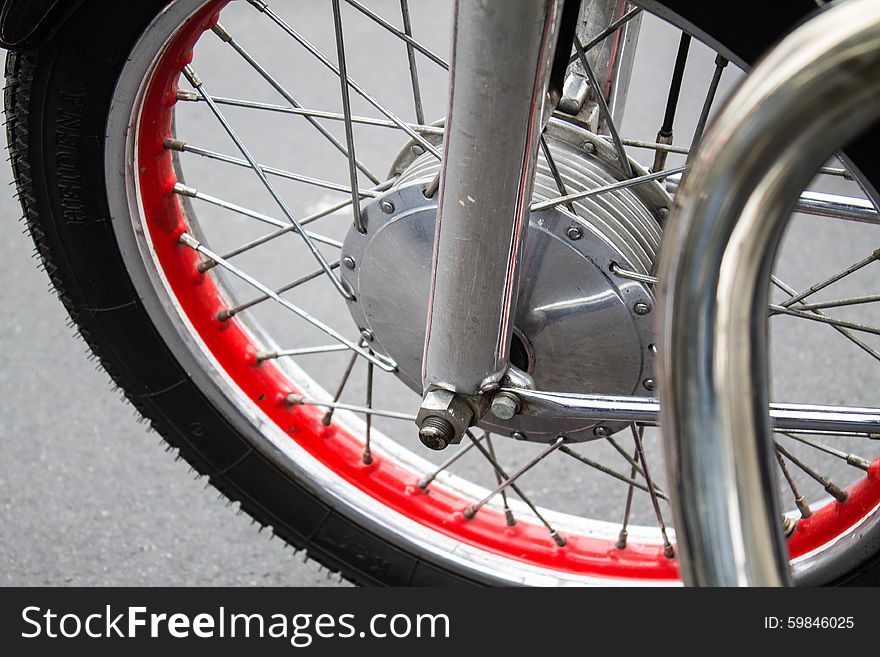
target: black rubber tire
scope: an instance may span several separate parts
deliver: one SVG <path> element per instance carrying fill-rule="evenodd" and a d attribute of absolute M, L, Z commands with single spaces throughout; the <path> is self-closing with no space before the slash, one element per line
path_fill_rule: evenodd
<path fill-rule="evenodd" d="M 136 294 L 117 246 L 105 192 L 103 141 L 111 96 L 120 72 L 138 37 L 169 0 L 88 0 L 58 27 L 50 40 L 38 49 L 7 56 L 5 100 L 9 149 L 24 218 L 51 282 L 82 336 L 116 384 L 138 410 L 179 454 L 228 498 L 235 501 L 260 524 L 333 571 L 360 584 L 407 585 L 454 585 L 482 583 L 464 573 L 450 572 L 362 527 L 342 509 L 331 508 L 301 481 L 288 476 L 264 450 L 257 450 L 240 435 L 192 382 L 159 335 Z M 771 3 L 754 0 L 734 3 L 663 2 L 667 9 L 679 13 L 749 63 L 816 6 L 808 0 L 789 0 Z M 853 567 L 860 584 L 878 581 L 876 562 L 871 568 Z M 741 16 L 761 16 L 760 30 Z M 864 171 L 880 166 L 873 161 Z"/>

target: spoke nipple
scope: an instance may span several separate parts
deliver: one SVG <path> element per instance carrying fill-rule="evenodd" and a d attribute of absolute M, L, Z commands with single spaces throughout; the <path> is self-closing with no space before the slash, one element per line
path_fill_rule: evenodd
<path fill-rule="evenodd" d="M 783 534 L 785 538 L 789 538 L 794 532 L 797 526 L 797 520 L 790 518 L 786 516 L 783 516 L 782 521 L 782 528 Z"/>
<path fill-rule="evenodd" d="M 200 243 L 193 236 L 186 232 L 183 232 L 179 238 L 179 243 L 181 244 L 197 250 L 200 246 Z"/>
<path fill-rule="evenodd" d="M 592 431 L 596 436 L 603 437 L 607 437 L 611 435 L 611 431 L 607 427 L 603 426 L 598 426 Z"/>
<path fill-rule="evenodd" d="M 671 544 L 667 543 L 664 547 L 664 556 L 669 559 L 673 559 L 676 555 L 675 548 Z"/>
<path fill-rule="evenodd" d="M 215 261 L 211 259 L 208 259 L 201 262 L 197 265 L 197 271 L 202 274 L 205 273 L 216 265 Z"/>
<path fill-rule="evenodd" d="M 301 395 L 292 393 L 287 395 L 285 402 L 289 405 L 299 405 L 303 403 L 304 397 Z"/>
<path fill-rule="evenodd" d="M 431 482 L 432 481 L 430 477 L 426 476 L 419 479 L 417 483 L 418 488 L 423 491 L 427 490 L 428 487 Z"/>
<path fill-rule="evenodd" d="M 182 140 L 175 138 L 166 138 L 163 142 L 164 148 L 168 150 L 172 150 L 180 152 L 184 152 L 186 148 L 186 142 Z M 184 188 L 186 186 L 180 185 Z M 175 189 L 177 186 L 175 184 Z"/>
<path fill-rule="evenodd" d="M 198 94 L 190 90 L 178 89 L 176 95 L 176 99 L 179 101 L 188 101 L 192 102 L 198 100 Z"/>
<path fill-rule="evenodd" d="M 622 529 L 619 534 L 618 539 L 616 543 L 616 548 L 620 550 L 624 550 L 627 546 L 628 532 L 626 529 Z"/>
<path fill-rule="evenodd" d="M 848 499 L 848 493 L 842 489 L 837 485 L 831 482 L 830 481 L 824 489 L 841 504 L 845 503 Z"/>
<path fill-rule="evenodd" d="M 558 547 L 565 547 L 567 540 L 554 529 L 550 532 L 551 536 Z"/>
<path fill-rule="evenodd" d="M 361 335 L 363 339 L 367 342 L 372 342 L 375 337 L 373 333 L 370 329 L 361 329 Z"/>
<path fill-rule="evenodd" d="M 520 409 L 520 400 L 513 394 L 505 392 L 501 392 L 495 395 L 491 403 L 491 411 L 494 416 L 501 420 L 509 420 L 513 419 Z"/>
<path fill-rule="evenodd" d="M 387 214 L 392 214 L 395 210 L 395 206 L 391 201 L 386 199 L 380 202 L 380 207 L 383 212 Z"/>
<path fill-rule="evenodd" d="M 362 463 L 365 465 L 371 465 L 373 462 L 373 458 L 369 449 L 370 448 L 366 448 L 362 455 Z"/>
<path fill-rule="evenodd" d="M 651 307 L 649 303 L 642 301 L 634 303 L 633 310 L 638 316 L 645 316 L 651 312 Z"/>
<path fill-rule="evenodd" d="M 805 497 L 802 495 L 795 499 L 795 503 L 800 512 L 802 518 L 808 518 L 812 515 L 812 511 Z"/>
<path fill-rule="evenodd" d="M 175 183 L 173 190 L 174 193 L 183 196 L 194 198 L 197 193 L 196 189 L 188 186 L 181 183 Z"/>
<path fill-rule="evenodd" d="M 223 309 L 217 313 L 217 317 L 218 321 L 222 322 L 226 322 L 231 319 L 235 315 L 231 311 L 227 309 Z"/>
<path fill-rule="evenodd" d="M 256 357 L 257 363 L 261 363 L 264 361 L 273 359 L 278 357 L 277 352 L 273 351 L 266 351 L 262 350 L 257 352 Z"/>
<path fill-rule="evenodd" d="M 476 514 L 478 510 L 475 505 L 471 505 L 464 510 L 463 515 L 465 519 L 469 520 L 473 519 Z"/>
<path fill-rule="evenodd" d="M 422 423 L 419 430 L 419 438 L 422 443 L 430 449 L 438 451 L 445 449 L 455 437 L 455 430 L 452 424 L 444 418 L 437 416 L 428 416 Z"/>
<path fill-rule="evenodd" d="M 566 233 L 567 236 L 570 240 L 575 241 L 580 240 L 583 236 L 583 232 L 579 226 L 572 225 L 567 228 Z"/>
<path fill-rule="evenodd" d="M 232 41 L 232 37 L 230 33 L 218 22 L 212 27 L 212 31 L 223 41 L 228 43 Z"/>
<path fill-rule="evenodd" d="M 188 64 L 183 67 L 182 72 L 187 79 L 193 87 L 198 88 L 202 86 L 202 81 L 194 70 L 191 65 Z"/>
<path fill-rule="evenodd" d="M 343 265 L 348 269 L 351 270 L 355 269 L 356 264 L 354 259 L 350 256 L 345 256 L 342 260 Z"/>
<path fill-rule="evenodd" d="M 333 413 L 331 408 L 331 410 L 327 411 L 323 417 L 321 421 L 322 425 L 326 427 L 329 427 L 331 423 Z"/>
<path fill-rule="evenodd" d="M 846 457 L 846 462 L 850 465 L 858 468 L 863 470 L 867 472 L 871 466 L 870 462 L 863 458 L 854 454 L 848 454 Z"/>
<path fill-rule="evenodd" d="M 505 509 L 505 514 L 506 522 L 507 526 L 511 527 L 516 524 L 516 520 L 514 516 L 512 511 L 508 508 L 509 509 Z"/>

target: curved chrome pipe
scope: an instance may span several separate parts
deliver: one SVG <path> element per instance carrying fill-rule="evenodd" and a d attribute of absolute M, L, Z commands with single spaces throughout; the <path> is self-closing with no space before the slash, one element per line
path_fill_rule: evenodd
<path fill-rule="evenodd" d="M 663 347 L 660 351 L 661 409 L 683 578 L 688 585 L 769 586 L 790 583 L 787 554 L 776 500 L 771 431 L 768 420 L 767 313 L 769 278 L 781 236 L 801 192 L 822 163 L 880 115 L 880 4 L 874 0 L 850 0 L 827 10 L 792 33 L 758 65 L 716 119 L 678 193 L 664 239 L 660 265 L 661 329 Z"/>

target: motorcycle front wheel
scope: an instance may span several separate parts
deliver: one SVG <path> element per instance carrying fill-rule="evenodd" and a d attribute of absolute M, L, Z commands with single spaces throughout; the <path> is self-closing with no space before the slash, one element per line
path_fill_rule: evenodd
<path fill-rule="evenodd" d="M 383 295 L 353 310 L 328 281 L 335 272 L 360 270 L 363 261 L 348 257 L 352 169 L 365 207 L 407 176 L 415 176 L 441 138 L 447 87 L 444 52 L 451 3 L 377 3 L 375 9 L 356 2 L 266 3 L 222 0 L 145 0 L 134 4 L 95 0 L 78 7 L 44 46 L 7 57 L 6 111 L 12 164 L 27 224 L 57 292 L 87 343 L 135 407 L 186 461 L 263 526 L 332 570 L 360 584 L 676 585 L 678 572 L 655 437 L 642 426 L 613 427 L 582 444 L 547 447 L 480 431 L 439 457 L 420 447 L 410 417 L 419 402 L 405 384 L 381 371 L 385 335 L 364 327 Z M 880 506 L 880 459 L 853 455 L 814 437 L 787 435 L 780 473 L 781 490 L 799 502 L 787 517 L 793 569 L 802 583 L 868 582 L 876 575 Z M 816 6 L 807 0 L 776 3 L 643 2 L 644 8 L 745 68 Z M 516 357 L 528 368 L 541 360 L 577 379 L 577 360 L 523 332 Z M 826 175 L 858 178 L 864 190 L 880 178 L 872 153 L 873 133 L 850 150 L 847 172 L 831 167 Z M 388 298 L 421 274 L 393 264 L 408 260 L 392 240 L 381 252 Z M 315 100 L 339 93 L 340 45 L 345 37 L 373 47 L 347 54 L 352 111 Z M 389 325 L 417 335 L 419 308 L 399 308 Z M 876 367 L 877 346 L 837 332 L 844 342 Z M 571 186 L 585 170 L 573 154 L 562 169 Z M 641 393 L 652 391 L 651 377 L 636 373 Z M 553 147 L 571 155 L 574 141 L 566 137 Z M 845 460 L 843 471 L 809 458 Z M 867 436 L 843 437 L 870 452 Z M 644 148 L 644 140 L 625 139 L 630 150 Z M 388 215 L 401 211 L 385 200 L 380 210 Z M 638 336 L 645 353 L 654 349 L 649 337 Z M 354 142 L 346 141 L 345 122 L 353 123 Z M 565 227 L 565 240 L 587 243 Z M 634 199 L 620 196 L 618 207 L 633 207 Z M 359 251 L 365 257 L 379 248 L 373 243 Z M 594 254 L 579 244 L 582 262 Z M 791 395 L 813 393 L 794 385 Z"/>

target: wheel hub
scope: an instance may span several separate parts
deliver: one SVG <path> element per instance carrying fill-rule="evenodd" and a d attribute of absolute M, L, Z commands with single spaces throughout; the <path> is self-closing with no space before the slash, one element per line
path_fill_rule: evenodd
<path fill-rule="evenodd" d="M 531 375 L 538 389 L 616 395 L 649 394 L 654 378 L 654 351 L 652 340 L 653 293 L 645 283 L 616 275 L 613 265 L 642 274 L 651 273 L 661 238 L 660 222 L 670 200 L 659 184 L 651 183 L 590 197 L 572 205 L 531 213 L 523 252 L 522 271 L 510 362 Z M 403 170 L 394 187 L 363 209 L 367 233 L 350 230 L 344 243 L 342 277 L 355 293 L 348 309 L 360 328 L 372 332 L 375 348 L 397 361 L 399 379 L 421 394 L 421 371 L 438 197 L 427 198 L 423 192 L 439 171 L 439 162 L 429 154 L 399 157 L 395 165 Z M 603 139 L 572 125 L 553 122 L 544 135 L 568 193 L 591 190 L 626 178 L 612 149 Z M 606 436 L 624 426 L 518 415 L 504 421 L 489 413 L 479 425 L 514 438 L 547 442 L 561 434 L 574 441 Z M 559 196 L 559 190 L 545 160 L 540 159 L 534 189 L 535 201 Z"/>

